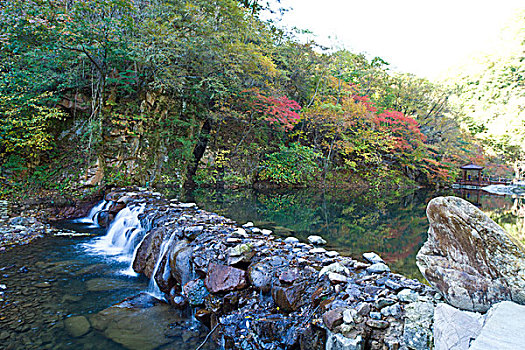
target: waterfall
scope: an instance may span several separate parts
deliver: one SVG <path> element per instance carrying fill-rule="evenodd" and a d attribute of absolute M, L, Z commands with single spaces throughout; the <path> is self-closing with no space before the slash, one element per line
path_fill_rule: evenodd
<path fill-rule="evenodd" d="M 88 227 L 92 228 L 96 228 L 100 227 L 97 220 L 99 213 L 107 209 L 114 203 L 111 201 L 102 200 L 93 207 L 90 211 L 86 217 L 84 217 L 77 219 L 72 220 L 72 222 L 77 223 L 89 225 Z"/>
<path fill-rule="evenodd" d="M 166 253 L 168 248 L 171 246 L 174 239 L 177 234 L 177 231 L 173 231 L 167 240 L 165 238 L 161 245 L 159 255 L 156 262 L 149 284 L 148 289 L 148 293 L 158 299 L 163 299 L 164 297 L 155 279 L 155 277 L 160 266 L 164 256 Z M 165 264 L 169 264 L 168 260 Z"/>
<path fill-rule="evenodd" d="M 136 206 L 123 208 L 117 215 L 110 225 L 106 235 L 98 238 L 91 242 L 84 245 L 86 249 L 90 252 L 110 257 L 122 262 L 128 262 L 132 264 L 135 249 L 138 245 L 138 241 L 142 238 L 143 230 L 138 216 L 143 212 L 145 204 Z"/>

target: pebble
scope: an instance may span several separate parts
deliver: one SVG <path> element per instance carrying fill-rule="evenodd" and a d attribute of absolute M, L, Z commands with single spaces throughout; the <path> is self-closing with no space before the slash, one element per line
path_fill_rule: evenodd
<path fill-rule="evenodd" d="M 372 273 L 377 273 L 390 272 L 390 268 L 385 264 L 383 263 L 374 263 L 367 268 L 367 272 Z"/>

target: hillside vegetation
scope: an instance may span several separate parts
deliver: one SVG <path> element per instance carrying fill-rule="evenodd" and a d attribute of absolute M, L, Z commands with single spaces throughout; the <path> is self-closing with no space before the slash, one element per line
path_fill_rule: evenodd
<path fill-rule="evenodd" d="M 386 61 L 345 50 L 325 50 L 313 42 L 303 43 L 291 32 L 259 19 L 264 7 L 253 1 L 215 0 L 131 0 L 33 1 L 11 0 L 0 4 L 0 171 L 3 195 L 45 190 L 73 191 L 90 186 L 135 184 L 145 186 L 161 185 L 176 186 L 337 186 L 409 187 L 416 184 L 433 186 L 450 182 L 459 164 L 485 157 L 481 141 L 472 136 L 482 127 L 472 121 L 470 130 L 460 128 L 466 112 L 449 102 L 450 96 L 480 96 L 477 92 L 439 86 L 425 79 L 391 71 Z"/>

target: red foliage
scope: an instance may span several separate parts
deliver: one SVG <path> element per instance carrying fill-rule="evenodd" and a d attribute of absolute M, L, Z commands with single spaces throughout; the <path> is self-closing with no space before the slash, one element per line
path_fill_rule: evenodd
<path fill-rule="evenodd" d="M 374 119 L 374 123 L 387 131 L 392 135 L 395 143 L 395 149 L 402 152 L 409 152 L 415 149 L 420 143 L 424 143 L 426 141 L 426 137 L 420 130 L 417 121 L 410 117 L 406 116 L 402 113 L 397 111 L 388 110 L 378 115 Z"/>
<path fill-rule="evenodd" d="M 277 124 L 281 126 L 286 130 L 291 130 L 300 119 L 300 115 L 296 112 L 302 108 L 296 101 L 289 99 L 285 96 L 273 97 L 275 96 L 266 96 L 265 94 L 258 90 L 253 89 L 244 91 L 243 92 L 252 94 L 249 98 L 248 105 L 249 111 L 260 113 L 266 121 L 270 122 L 270 124 Z"/>
<path fill-rule="evenodd" d="M 368 112 L 372 112 L 373 113 L 377 112 L 377 109 L 372 101 L 370 101 L 370 99 L 368 96 L 364 95 L 363 96 L 359 95 L 353 95 L 353 97 L 354 101 L 358 102 L 365 106 Z"/>

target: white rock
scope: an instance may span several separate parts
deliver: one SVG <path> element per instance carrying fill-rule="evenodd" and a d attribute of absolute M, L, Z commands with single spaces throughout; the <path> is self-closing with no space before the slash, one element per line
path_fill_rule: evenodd
<path fill-rule="evenodd" d="M 249 236 L 246 231 L 246 230 L 242 228 L 238 228 L 233 232 L 236 234 L 240 235 L 244 237 L 248 237 Z"/>
<path fill-rule="evenodd" d="M 253 222 L 248 222 L 243 225 L 242 226 L 246 228 L 249 228 L 254 226 Z"/>
<path fill-rule="evenodd" d="M 294 244 L 299 243 L 299 239 L 298 239 L 295 237 L 287 237 L 284 241 L 285 243 Z"/>
<path fill-rule="evenodd" d="M 329 272 L 328 275 L 329 280 L 333 283 L 344 283 L 348 282 L 348 278 L 344 275 L 337 273 L 333 272 Z"/>
<path fill-rule="evenodd" d="M 308 237 L 308 241 L 312 244 L 317 245 L 323 245 L 327 243 L 326 240 L 325 240 L 320 236 L 314 235 L 312 235 Z"/>
<path fill-rule="evenodd" d="M 480 334 L 484 319 L 481 314 L 472 312 L 462 311 L 444 303 L 439 303 L 434 310 L 434 340 L 435 350 L 467 350 L 470 345 L 471 339 L 475 339 Z"/>
<path fill-rule="evenodd" d="M 262 230 L 256 227 L 252 227 L 251 230 L 253 233 L 260 233 L 261 231 Z"/>
<path fill-rule="evenodd" d="M 326 250 L 323 248 L 314 248 L 310 250 L 309 249 L 309 253 L 315 254 L 320 253 L 326 253 Z"/>
<path fill-rule="evenodd" d="M 343 319 L 344 323 L 349 324 L 353 324 L 355 323 L 355 319 L 353 318 L 357 315 L 357 311 L 354 309 L 346 309 L 343 313 Z"/>
<path fill-rule="evenodd" d="M 350 273 L 349 269 L 343 265 L 339 263 L 333 263 L 329 265 L 322 268 L 319 273 L 319 277 L 323 276 L 324 274 L 331 273 L 336 273 L 345 275 L 349 275 Z"/>
<path fill-rule="evenodd" d="M 327 256 L 332 258 L 336 257 L 340 255 L 337 251 L 327 251 L 326 254 Z"/>
<path fill-rule="evenodd" d="M 491 350 L 495 349 L 502 350 L 516 350 L 525 348 L 525 306 L 508 301 L 503 301 L 492 306 L 492 308 L 488 311 L 484 325 L 479 335 L 471 345 L 469 350 Z"/>
<path fill-rule="evenodd" d="M 396 295 L 398 296 L 398 300 L 404 302 L 413 302 L 418 301 L 419 297 L 419 294 L 416 292 L 410 289 L 407 288 L 402 290 Z"/>
<path fill-rule="evenodd" d="M 272 234 L 273 231 L 271 230 L 266 229 L 262 229 L 261 232 L 263 235 L 268 235 Z"/>
<path fill-rule="evenodd" d="M 363 344 L 362 337 L 358 336 L 355 338 L 346 338 L 341 334 L 329 332 L 329 335 L 327 340 L 325 350 L 363 350 Z"/>
<path fill-rule="evenodd" d="M 178 207 L 183 208 L 190 208 L 198 206 L 195 204 L 197 203 L 180 203 L 178 206 Z"/>
<path fill-rule="evenodd" d="M 368 253 L 363 253 L 363 257 L 372 264 L 381 263 L 385 264 L 385 261 L 377 254 L 373 252 L 366 252 Z"/>

